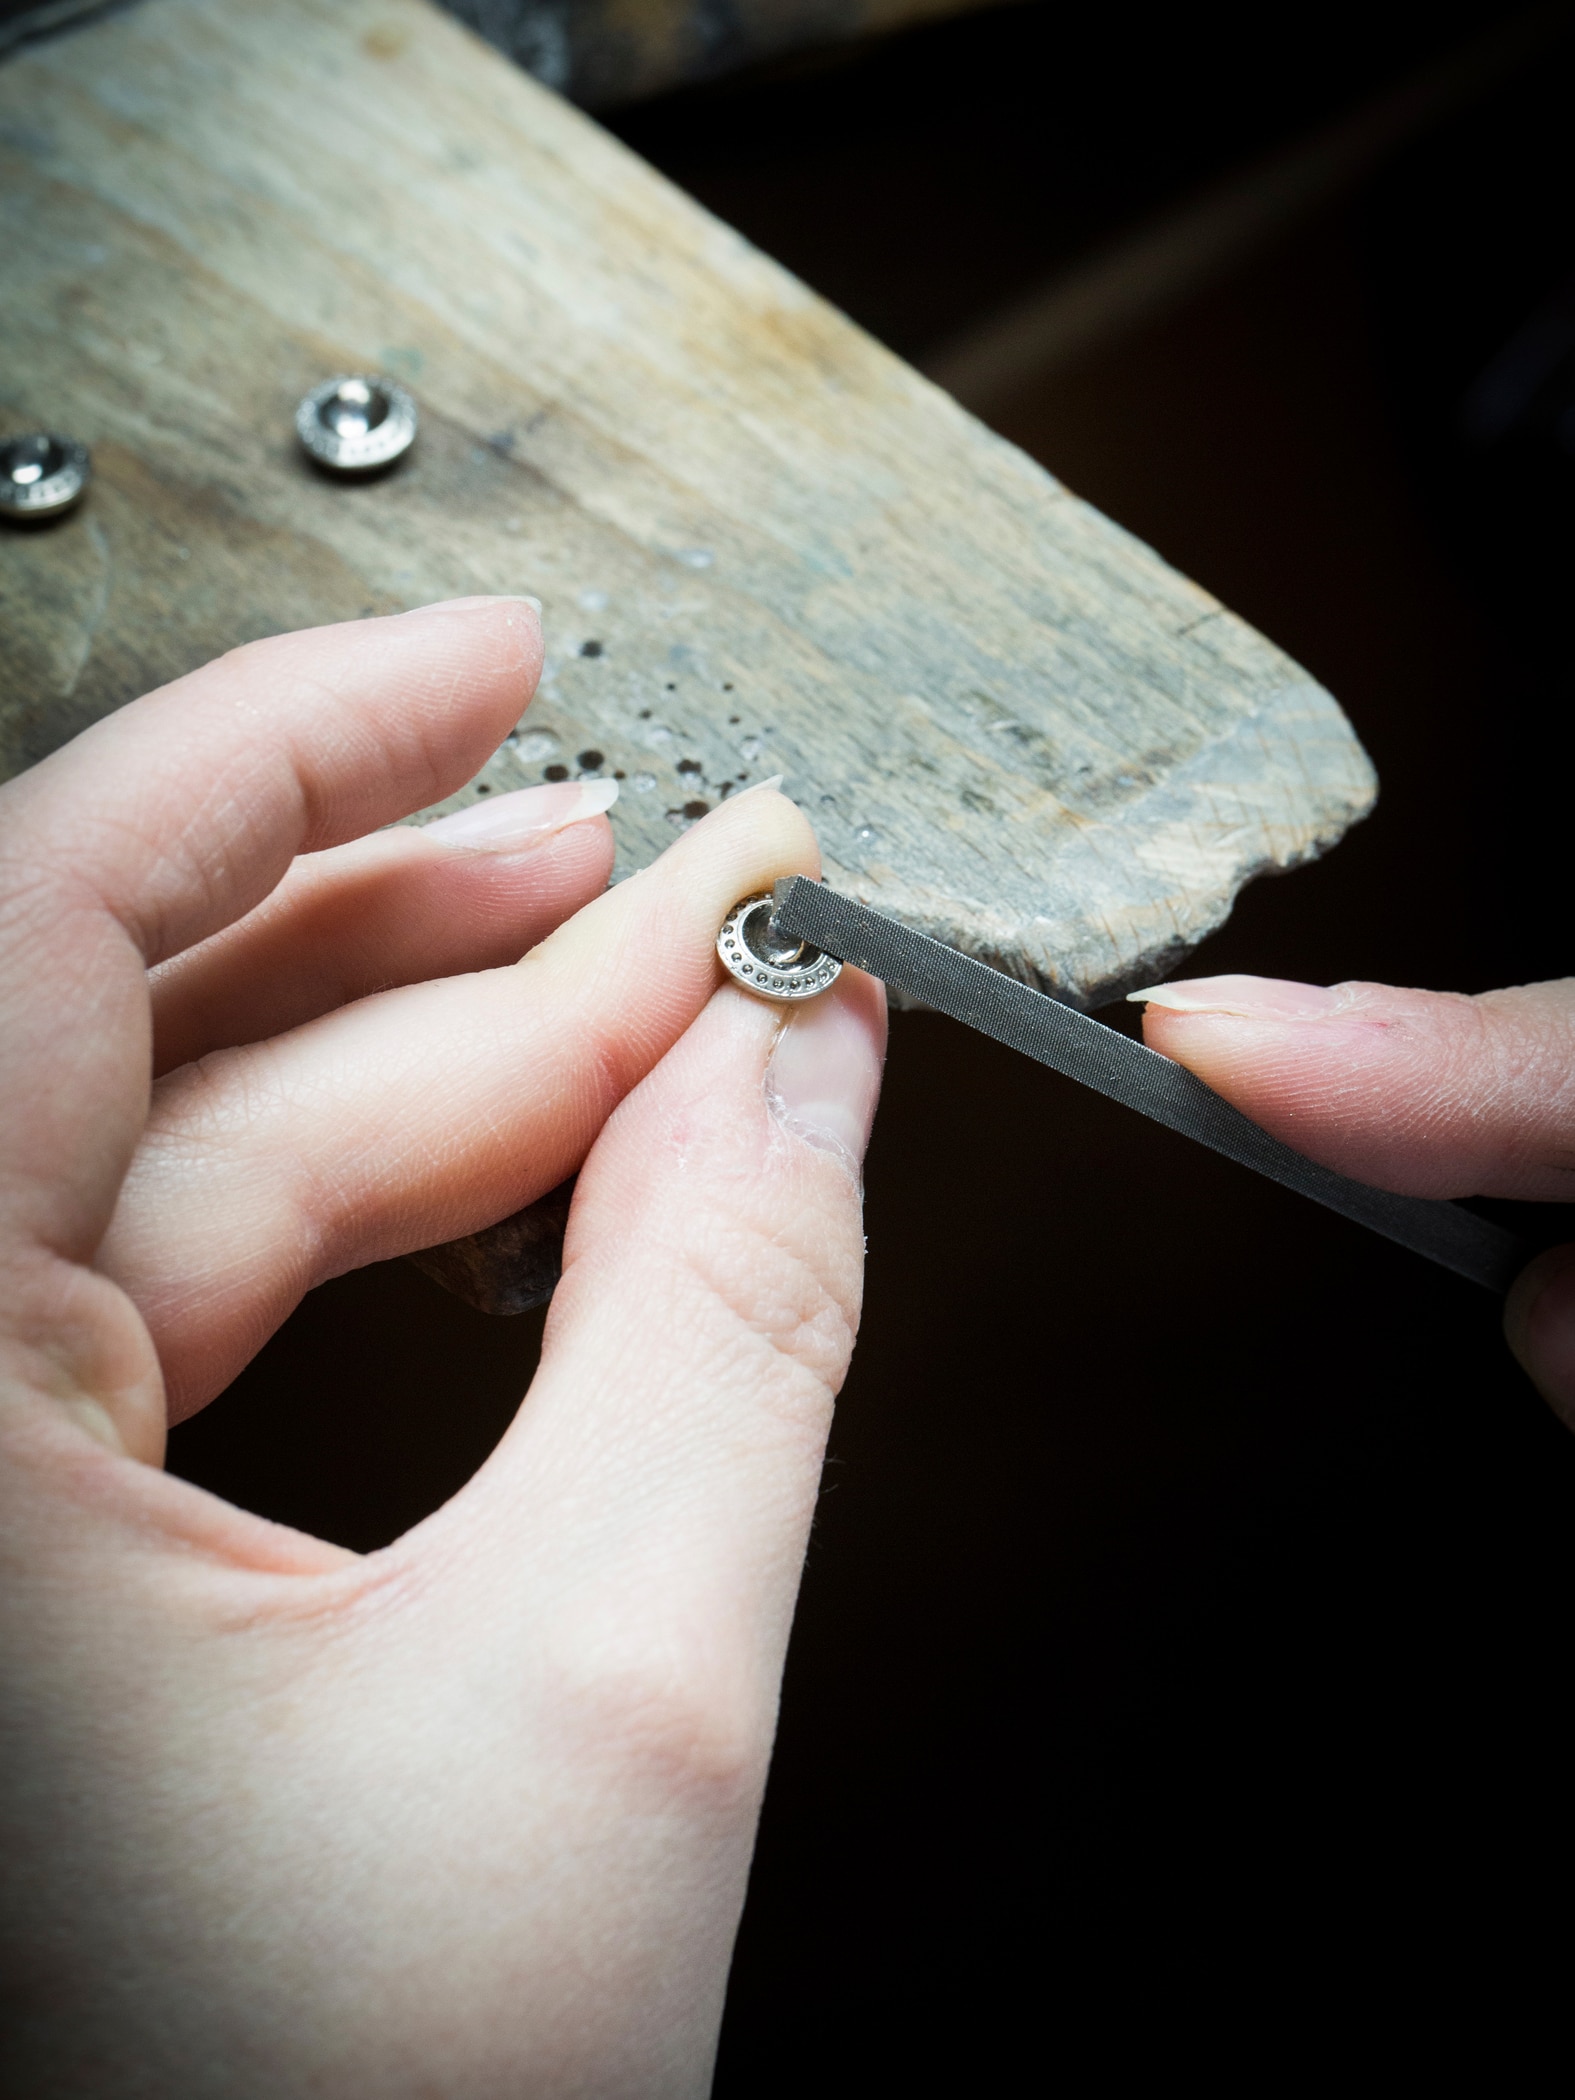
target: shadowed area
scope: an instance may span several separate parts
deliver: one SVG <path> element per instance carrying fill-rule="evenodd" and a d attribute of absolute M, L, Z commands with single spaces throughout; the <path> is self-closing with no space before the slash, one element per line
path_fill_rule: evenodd
<path fill-rule="evenodd" d="M 863 1336 L 840 1411 L 790 1659 L 779 1743 L 733 1981 L 717 2091 L 730 2096 L 1000 2089 L 1188 2054 L 1273 2084 L 1320 2049 L 1368 2062 L 1374 2039 L 1431 2068 L 1507 1965 L 1524 2003 L 1554 2002 L 1542 1926 L 1575 1869 L 1567 1774 L 1567 1611 L 1575 1565 L 1575 1448 L 1505 1355 L 1486 1296 L 931 1015 L 895 1020 L 886 1094 L 868 1166 L 869 1283 Z M 1483 989 L 1567 971 L 1568 567 L 1575 537 L 1571 470 L 1552 437 L 1571 397 L 1567 365 L 1545 374 L 1502 442 L 1467 443 L 1460 403 L 1575 273 L 1568 237 L 1570 51 L 1557 44 L 1367 170 L 1360 183 L 1122 341 L 1018 390 L 999 427 L 1262 627 L 1341 697 L 1385 782 L 1378 812 L 1319 865 L 1252 888 L 1188 970 Z M 937 29 L 816 76 L 752 82 L 631 112 L 622 127 L 639 149 L 909 356 L 957 337 L 1190 194 L 1432 62 L 1489 9 L 1302 11 L 1248 37 L 1218 16 L 1070 23 L 1063 8 L 1022 7 Z M 489 1324 L 401 1265 L 328 1285 L 209 1414 L 175 1434 L 175 1463 L 256 1505 L 363 1545 L 396 1532 L 469 1473 L 530 1375 L 539 1315 Z"/>

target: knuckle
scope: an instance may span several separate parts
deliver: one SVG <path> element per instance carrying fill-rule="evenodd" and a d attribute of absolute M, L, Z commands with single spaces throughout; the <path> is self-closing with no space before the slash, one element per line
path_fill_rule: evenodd
<path fill-rule="evenodd" d="M 686 1264 L 695 1284 L 744 1330 L 770 1344 L 779 1358 L 810 1375 L 817 1387 L 834 1396 L 845 1377 L 857 1330 L 862 1288 L 862 1242 L 856 1231 L 839 1231 L 817 1206 L 769 1223 L 742 1206 L 715 1222 L 713 1230 L 695 1236 L 685 1246 Z"/>

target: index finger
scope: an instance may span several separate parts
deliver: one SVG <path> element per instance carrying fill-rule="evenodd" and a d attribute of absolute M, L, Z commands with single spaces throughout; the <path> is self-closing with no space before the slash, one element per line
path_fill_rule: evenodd
<path fill-rule="evenodd" d="M 78 1262 L 90 1260 L 104 1231 L 146 1108 L 150 1054 L 146 968 L 237 918 L 269 892 L 296 854 L 356 836 L 453 792 L 493 750 L 524 708 L 539 670 L 542 637 L 534 610 L 522 599 L 461 600 L 411 614 L 257 641 L 110 716 L 5 789 L 0 804 L 0 1094 L 9 1108 L 0 1137 L 0 1198 L 9 1230 Z"/>
<path fill-rule="evenodd" d="M 535 686 L 543 653 L 539 619 L 527 599 L 486 598 L 450 601 L 402 615 L 277 636 L 246 645 L 105 718 L 8 787 L 0 869 L 47 872 L 72 896 L 89 895 L 118 918 L 151 966 L 228 924 L 267 895 L 296 855 L 353 839 L 437 800 L 463 784 L 512 728 Z"/>

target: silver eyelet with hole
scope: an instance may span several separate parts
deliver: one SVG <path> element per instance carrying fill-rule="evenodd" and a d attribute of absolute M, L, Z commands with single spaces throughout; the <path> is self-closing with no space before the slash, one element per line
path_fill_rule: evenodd
<path fill-rule="evenodd" d="M 346 475 L 371 473 L 392 463 L 410 448 L 417 433 L 418 416 L 415 402 L 408 392 L 392 380 L 374 375 L 339 375 L 307 393 L 296 410 L 295 427 L 300 444 L 315 462 L 335 473 Z"/>
<path fill-rule="evenodd" d="M 39 521 L 61 515 L 81 499 L 90 478 L 89 454 L 79 442 L 56 433 L 40 431 L 16 435 L 0 442 L 0 516 L 15 522 Z"/>
<path fill-rule="evenodd" d="M 747 897 L 735 905 L 723 924 L 717 940 L 717 953 L 731 976 L 746 989 L 777 1003 L 793 1003 L 813 998 L 828 989 L 842 971 L 842 963 L 805 942 L 790 940 L 771 929 L 775 901 L 769 892 Z"/>

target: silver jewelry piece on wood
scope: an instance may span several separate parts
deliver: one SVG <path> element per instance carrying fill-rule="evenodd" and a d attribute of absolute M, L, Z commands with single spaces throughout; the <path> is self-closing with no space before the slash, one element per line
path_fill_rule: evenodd
<path fill-rule="evenodd" d="M 50 432 L 32 432 L 0 441 L 0 516 L 21 523 L 61 515 L 81 499 L 91 475 L 87 449 L 70 438 Z"/>
<path fill-rule="evenodd" d="M 295 422 L 299 443 L 316 463 L 340 475 L 367 474 L 388 465 L 408 451 L 417 433 L 418 417 L 415 401 L 405 389 L 387 378 L 370 375 L 341 375 L 311 390 L 298 405 Z"/>
<path fill-rule="evenodd" d="M 744 988 L 777 1002 L 795 1002 L 812 998 L 828 989 L 840 973 L 844 964 L 808 943 L 783 934 L 774 922 L 774 899 L 770 892 L 741 899 L 725 919 L 717 941 L 717 952 L 728 971 Z"/>

